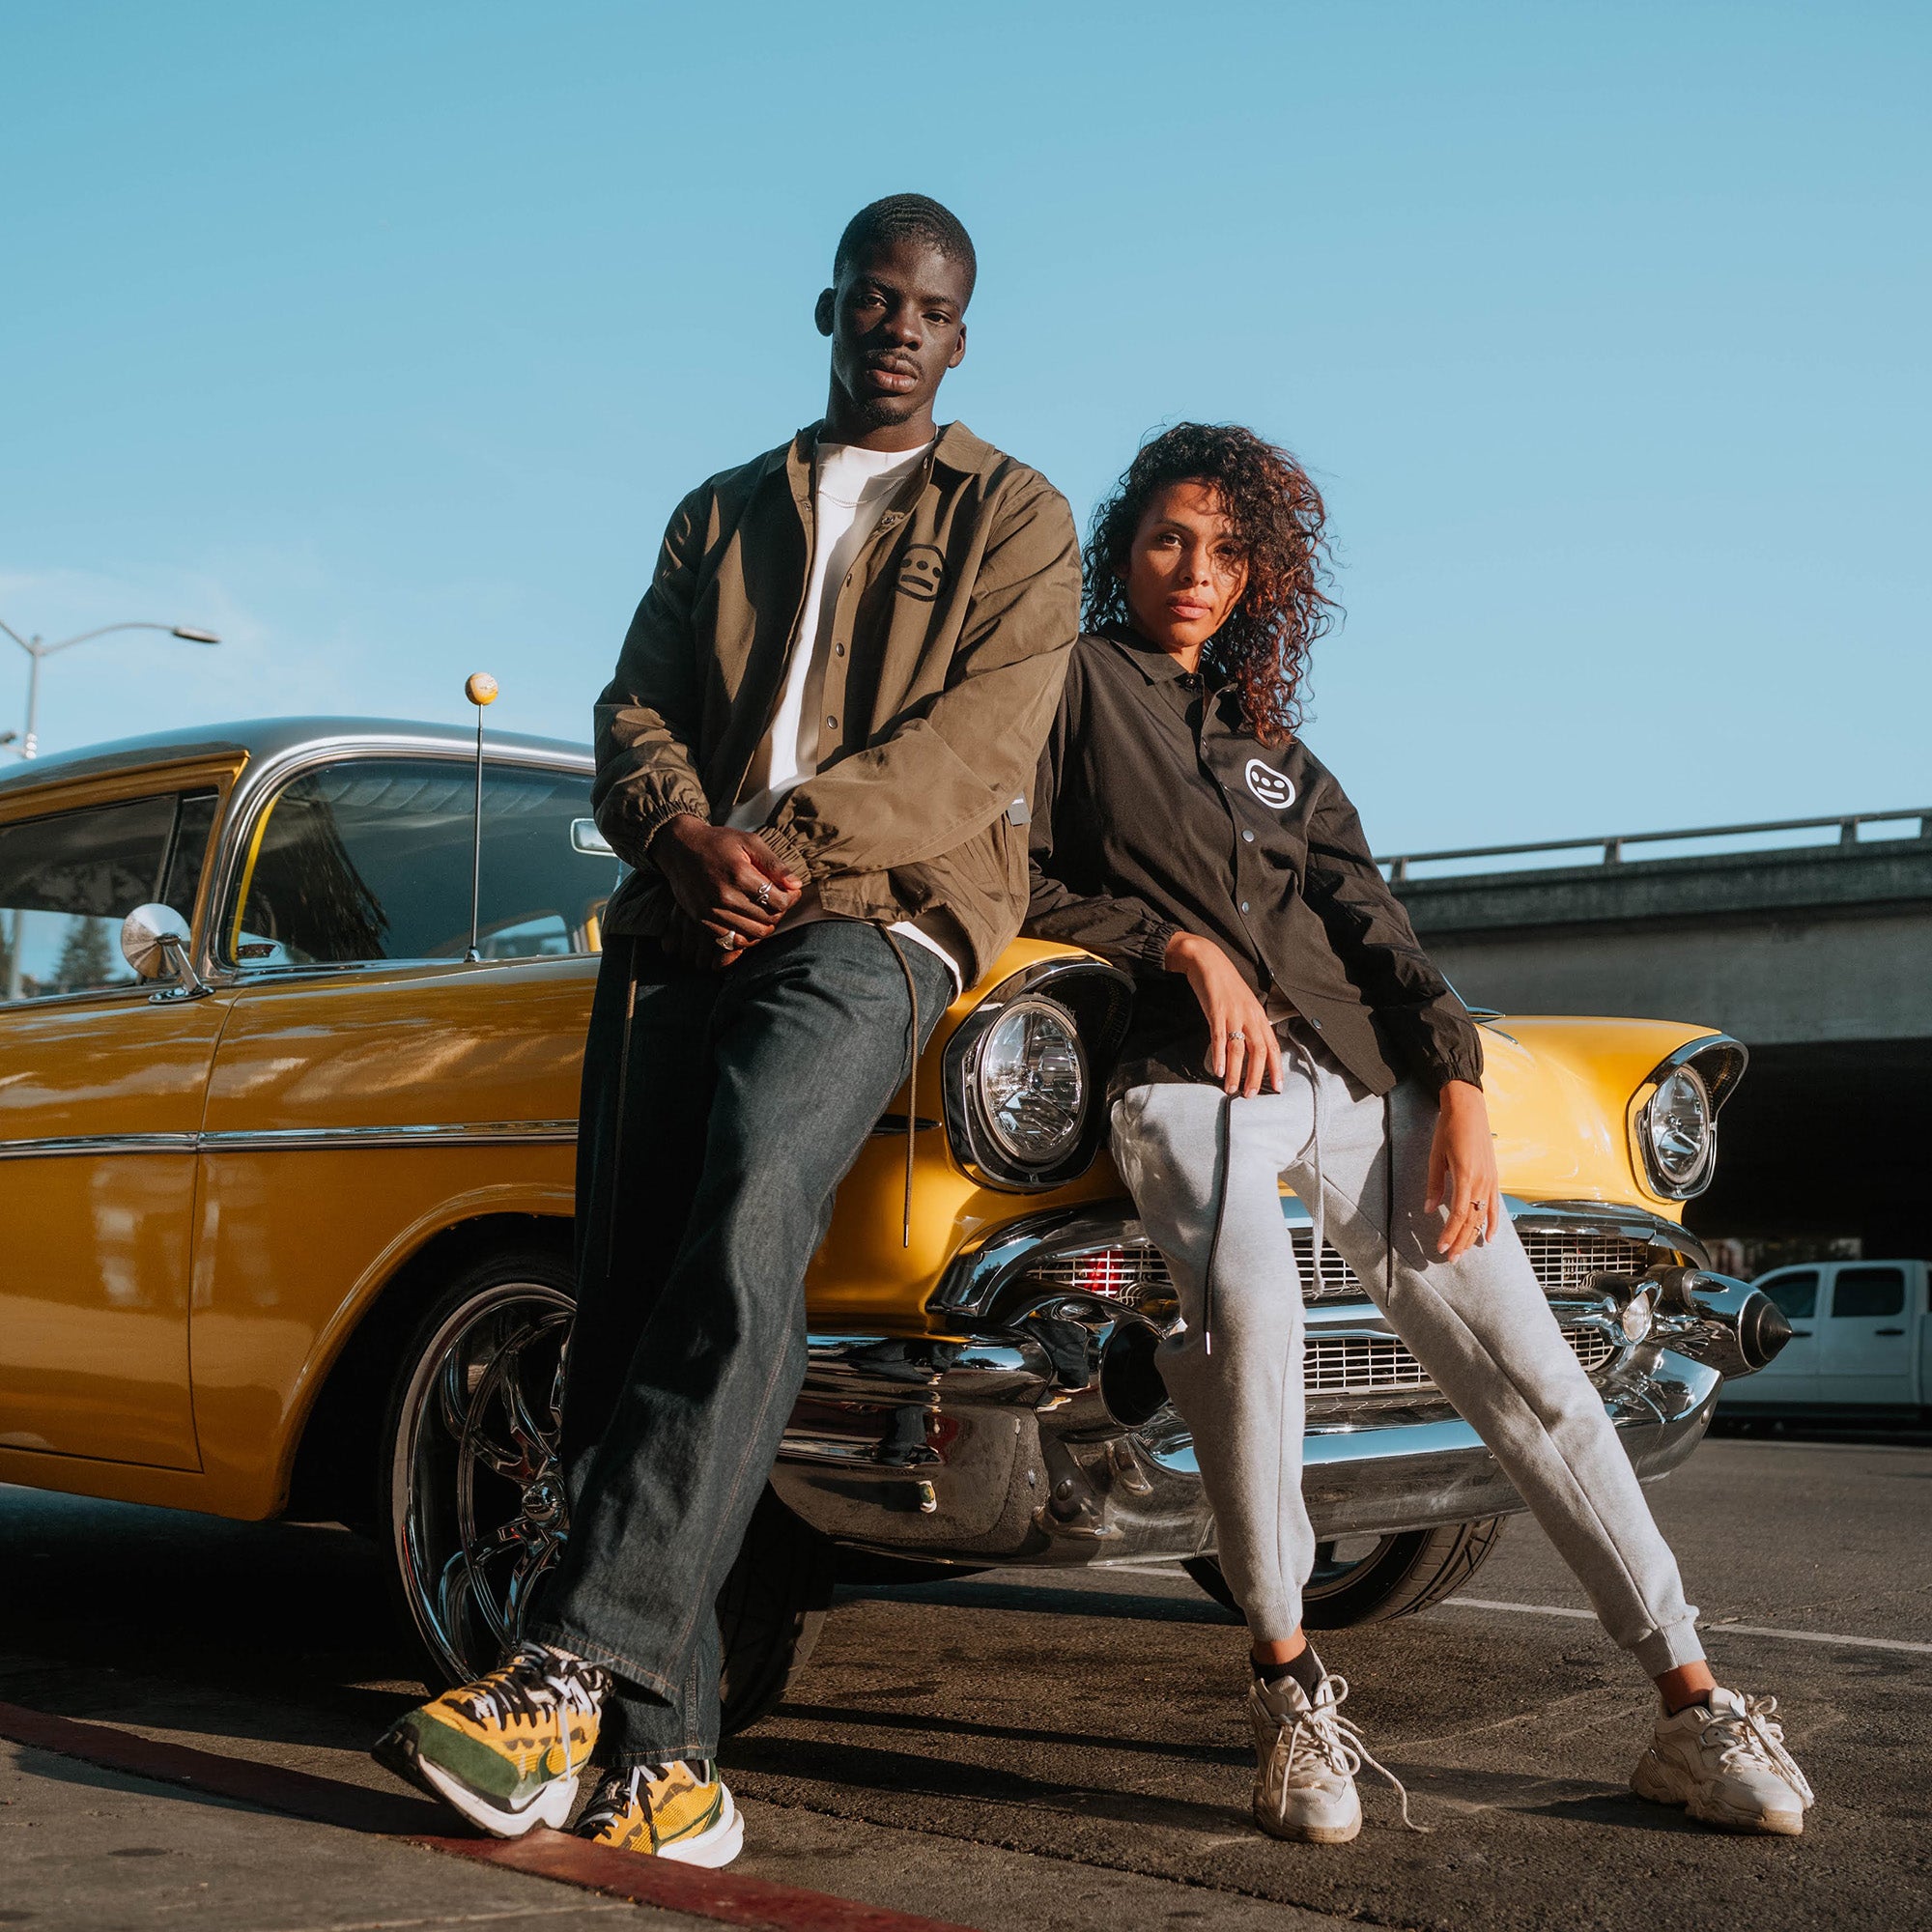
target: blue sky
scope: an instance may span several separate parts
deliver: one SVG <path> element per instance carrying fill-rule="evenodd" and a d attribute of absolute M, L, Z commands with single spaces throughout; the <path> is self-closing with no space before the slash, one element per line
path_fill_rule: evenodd
<path fill-rule="evenodd" d="M 825 353 L 810 316 L 843 218 L 873 194 L 915 187 L 946 199 L 974 230 L 982 266 L 968 352 L 941 405 L 1051 475 L 1082 518 L 1150 427 L 1186 415 L 1246 421 L 1299 451 L 1329 494 L 1348 623 L 1320 648 L 1308 742 L 1344 777 L 1381 850 L 1932 803 L 1932 490 L 1927 484 L 1932 11 L 1905 6 L 988 5 L 880 13 L 795 6 L 79 5 L 1 19 L 0 618 L 50 638 L 130 615 L 213 626 L 230 641 L 213 652 L 137 636 L 84 647 L 48 668 L 41 728 L 50 749 L 169 724 L 313 709 L 458 719 L 469 669 L 497 674 L 501 724 L 582 737 L 672 502 L 700 476 L 777 442 L 822 407 Z M 0 639 L 0 728 L 19 724 L 26 661 Z"/>

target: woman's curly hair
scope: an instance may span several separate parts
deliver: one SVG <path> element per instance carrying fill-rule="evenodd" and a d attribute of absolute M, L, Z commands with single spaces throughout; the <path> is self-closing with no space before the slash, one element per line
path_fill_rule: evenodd
<path fill-rule="evenodd" d="M 1289 744 L 1302 717 L 1301 693 L 1311 645 L 1330 627 L 1336 607 L 1322 587 L 1330 582 L 1321 494 L 1293 456 L 1239 426 L 1180 423 L 1144 443 L 1113 493 L 1095 509 L 1086 549 L 1086 623 L 1091 630 L 1128 624 L 1126 582 L 1132 541 L 1150 502 L 1160 490 L 1176 482 L 1198 481 L 1214 487 L 1245 555 L 1249 575 L 1240 600 L 1203 651 L 1203 669 L 1236 686 L 1245 724 L 1264 745 Z"/>

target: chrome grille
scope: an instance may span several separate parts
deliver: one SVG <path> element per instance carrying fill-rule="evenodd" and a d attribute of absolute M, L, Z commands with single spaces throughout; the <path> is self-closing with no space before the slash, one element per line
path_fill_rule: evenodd
<path fill-rule="evenodd" d="M 1173 1285 L 1165 1260 L 1151 1243 L 1144 1242 L 1083 1250 L 1040 1259 L 1026 1268 L 1027 1277 L 1037 1282 L 1122 1300 L 1132 1305 L 1173 1295 Z M 1520 1237 L 1540 1286 L 1548 1296 L 1580 1293 L 1597 1273 L 1640 1274 L 1650 1264 L 1650 1249 L 1640 1240 L 1597 1234 L 1532 1232 Z M 1307 1303 L 1363 1299 L 1366 1293 L 1356 1274 L 1332 1247 L 1323 1242 L 1318 1270 L 1310 1267 L 1314 1230 L 1306 1224 L 1290 1228 Z"/>
<path fill-rule="evenodd" d="M 1601 1324 L 1589 1323 L 1565 1326 L 1563 1332 L 1586 1372 L 1593 1374 L 1610 1362 L 1618 1352 L 1618 1346 L 1613 1337 Z"/>
<path fill-rule="evenodd" d="M 1386 1335 L 1310 1337 L 1305 1349 L 1304 1386 L 1308 1399 L 1411 1392 L 1435 1393 L 1435 1383 L 1400 1338 Z M 1566 1324 L 1562 1332 L 1586 1371 L 1593 1373 L 1611 1360 L 1617 1351 L 1611 1338 L 1596 1323 Z"/>
<path fill-rule="evenodd" d="M 1302 1282 L 1304 1302 L 1362 1298 L 1364 1291 L 1358 1278 L 1346 1261 L 1326 1241 L 1322 1245 L 1318 1265 L 1311 1265 L 1314 1243 L 1313 1226 L 1291 1227 L 1291 1238 Z"/>
<path fill-rule="evenodd" d="M 1029 1280 L 1108 1297 L 1126 1296 L 1130 1291 L 1151 1289 L 1173 1294 L 1172 1278 L 1165 1259 L 1151 1243 L 1141 1242 L 1118 1246 L 1075 1251 L 1036 1261 L 1025 1269 Z"/>
<path fill-rule="evenodd" d="M 1520 1236 L 1541 1286 L 1548 1295 L 1585 1290 L 1592 1276 L 1599 1273 L 1640 1275 L 1651 1264 L 1651 1250 L 1644 1241 L 1621 1236 L 1532 1231 Z"/>

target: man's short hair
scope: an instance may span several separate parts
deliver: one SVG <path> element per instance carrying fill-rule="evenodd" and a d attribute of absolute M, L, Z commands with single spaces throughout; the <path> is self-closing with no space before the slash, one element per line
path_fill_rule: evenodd
<path fill-rule="evenodd" d="M 977 260 L 973 242 L 961 221 L 939 202 L 922 194 L 898 194 L 878 199 L 856 213 L 844 229 L 835 253 L 834 279 L 836 283 L 853 258 L 902 238 L 923 240 L 965 271 L 967 300 L 971 298 L 977 276 Z"/>

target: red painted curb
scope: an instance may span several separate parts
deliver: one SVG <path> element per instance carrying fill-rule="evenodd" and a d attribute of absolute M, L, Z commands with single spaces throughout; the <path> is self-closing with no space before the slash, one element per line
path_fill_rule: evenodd
<path fill-rule="evenodd" d="M 0 1701 L 0 1737 L 81 1761 L 359 1833 L 401 1840 L 449 1855 L 711 1920 L 769 1932 L 967 1932 L 957 1925 L 775 1883 L 628 1853 L 541 1829 L 515 1840 L 447 1835 L 448 1812 L 430 1801 L 146 1738 L 119 1727 L 61 1718 Z"/>
<path fill-rule="evenodd" d="M 424 1838 L 446 1832 L 450 1816 L 439 1804 L 411 1794 L 371 1789 L 289 1769 L 149 1739 L 118 1727 L 62 1718 L 0 1702 L 0 1737 L 100 1766 L 369 1834 Z"/>
<path fill-rule="evenodd" d="M 743 1927 L 773 1928 L 773 1932 L 966 1932 L 957 1925 L 749 1877 L 742 1877 L 593 1844 L 567 1834 L 539 1830 L 514 1841 L 485 1838 L 418 1840 L 438 1850 L 559 1881 L 618 1897 Z"/>

